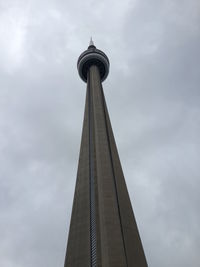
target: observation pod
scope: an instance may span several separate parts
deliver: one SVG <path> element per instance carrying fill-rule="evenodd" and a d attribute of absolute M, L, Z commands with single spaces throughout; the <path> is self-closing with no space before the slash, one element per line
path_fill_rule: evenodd
<path fill-rule="evenodd" d="M 92 40 L 91 38 L 91 40 L 88 49 L 81 54 L 78 59 L 77 66 L 78 71 L 81 78 L 84 82 L 87 82 L 87 74 L 90 67 L 90 66 L 95 65 L 98 67 L 100 74 L 101 82 L 103 82 L 107 77 L 109 73 L 109 69 L 110 65 L 109 60 L 105 53 L 100 50 L 96 48 Z"/>

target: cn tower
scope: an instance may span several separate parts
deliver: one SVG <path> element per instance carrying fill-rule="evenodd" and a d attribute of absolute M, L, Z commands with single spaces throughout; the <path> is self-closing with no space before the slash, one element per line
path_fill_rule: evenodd
<path fill-rule="evenodd" d="M 87 83 L 87 90 L 81 143 L 76 183 L 67 248 L 64 267 L 147 267 L 147 263 L 130 200 L 127 189 L 118 153 L 110 121 L 103 90 L 102 83 L 108 76 L 110 64 L 108 58 L 105 53 L 96 48 L 91 39 L 88 49 L 82 53 L 78 59 L 77 67 L 80 76 L 83 81 Z"/>

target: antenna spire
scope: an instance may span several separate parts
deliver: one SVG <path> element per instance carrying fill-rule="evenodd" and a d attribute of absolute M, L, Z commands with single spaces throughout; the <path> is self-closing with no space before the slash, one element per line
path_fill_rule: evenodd
<path fill-rule="evenodd" d="M 90 46 L 94 46 L 94 43 L 91 36 L 90 41 L 89 47 Z"/>
<path fill-rule="evenodd" d="M 96 48 L 92 39 L 92 36 L 90 39 L 89 47 L 87 48 Z"/>

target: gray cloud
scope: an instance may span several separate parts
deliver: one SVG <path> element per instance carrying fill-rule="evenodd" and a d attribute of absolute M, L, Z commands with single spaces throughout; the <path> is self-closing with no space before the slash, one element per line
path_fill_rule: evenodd
<path fill-rule="evenodd" d="M 199 96 L 200 70 L 199 57 L 200 35 L 199 27 L 200 17 L 200 8 L 198 0 L 184 1 L 128 1 L 118 2 L 111 0 L 97 3 L 93 1 L 32 1 L 16 0 L 0 2 L 0 140 L 0 158 L 1 162 L 0 179 L 0 238 L 0 265 L 4 267 L 63 266 L 75 183 L 85 97 L 85 86 L 78 77 L 76 63 L 78 56 L 86 47 L 92 34 L 97 46 L 108 54 L 111 64 L 110 74 L 104 85 L 104 89 L 112 123 L 125 175 L 149 266 L 183 266 L 199 266 L 199 235 L 198 226 L 200 222 L 199 211 L 199 173 L 200 169 L 199 150 L 200 119 Z"/>

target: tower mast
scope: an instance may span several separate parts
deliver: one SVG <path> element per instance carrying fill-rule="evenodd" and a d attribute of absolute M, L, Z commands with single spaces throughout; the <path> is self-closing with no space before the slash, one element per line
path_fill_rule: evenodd
<path fill-rule="evenodd" d="M 97 49 L 91 39 L 88 49 L 80 55 L 77 65 L 79 74 L 82 80 L 87 83 L 87 88 L 85 110 L 78 168 L 76 185 L 74 197 L 65 263 L 64 267 L 147 267 L 147 264 L 138 230 L 132 208 L 123 174 L 117 149 L 110 121 L 103 90 L 102 83 L 108 76 L 110 63 L 108 58 L 105 53 Z"/>

